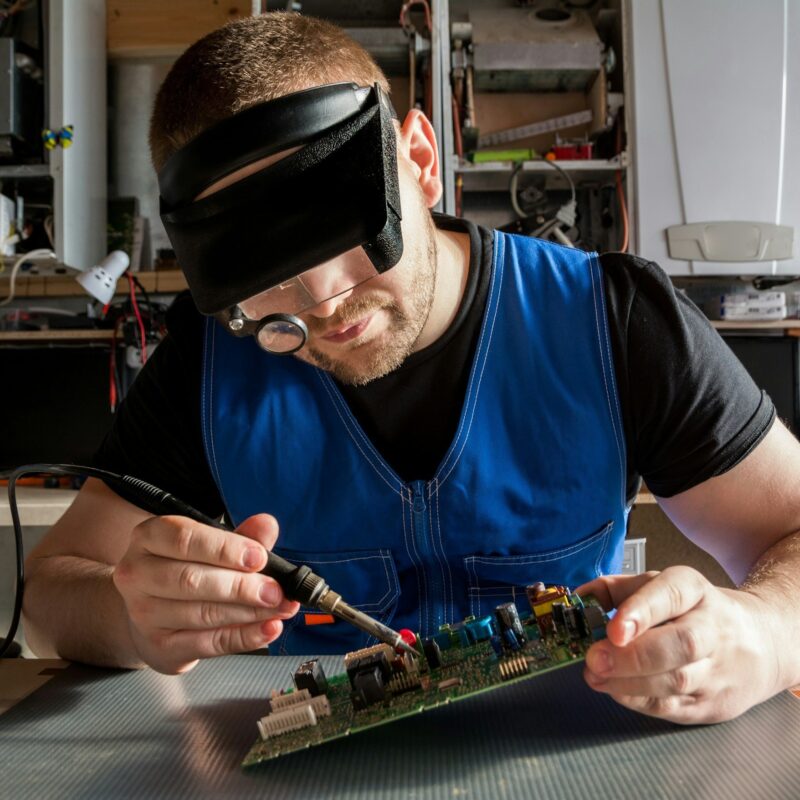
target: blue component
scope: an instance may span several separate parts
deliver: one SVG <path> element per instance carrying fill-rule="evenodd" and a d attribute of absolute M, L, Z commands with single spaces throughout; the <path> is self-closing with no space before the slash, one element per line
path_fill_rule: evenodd
<path fill-rule="evenodd" d="M 486 616 L 482 618 L 467 622 L 465 626 L 471 639 L 476 642 L 484 641 L 488 639 L 493 635 L 494 631 L 493 621 L 491 616 Z"/>
<path fill-rule="evenodd" d="M 518 639 L 516 635 L 512 629 L 508 628 L 503 631 L 503 637 L 507 645 L 513 650 L 520 650 L 520 644 Z"/>
<path fill-rule="evenodd" d="M 501 637 L 498 635 L 493 635 L 490 640 L 492 647 L 494 651 L 498 656 L 501 655 L 503 650 Z"/>
<path fill-rule="evenodd" d="M 461 647 L 467 647 L 472 644 L 470 636 L 468 630 L 466 626 L 463 625 L 453 630 L 458 635 L 458 642 Z"/>
<path fill-rule="evenodd" d="M 442 651 L 447 650 L 451 647 L 451 631 L 448 625 L 433 636 L 434 640 Z"/>
<path fill-rule="evenodd" d="M 591 633 L 593 641 L 598 641 L 606 638 L 606 630 L 605 626 L 601 626 L 593 629 Z"/>

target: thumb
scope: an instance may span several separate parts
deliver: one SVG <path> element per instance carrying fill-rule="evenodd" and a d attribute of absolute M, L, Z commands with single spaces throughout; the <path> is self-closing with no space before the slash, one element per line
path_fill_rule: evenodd
<path fill-rule="evenodd" d="M 650 571 L 636 575 L 619 575 L 603 576 L 582 585 L 574 590 L 579 596 L 594 595 L 606 611 L 616 608 L 626 599 L 659 574 L 659 571 Z"/>
<path fill-rule="evenodd" d="M 236 528 L 236 532 L 258 542 L 268 551 L 273 548 L 277 540 L 279 533 L 279 526 L 275 517 L 269 514 L 261 513 L 252 516 L 246 519 Z"/>

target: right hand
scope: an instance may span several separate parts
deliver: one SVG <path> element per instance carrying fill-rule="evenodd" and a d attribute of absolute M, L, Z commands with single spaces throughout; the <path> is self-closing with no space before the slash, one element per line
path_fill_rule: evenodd
<path fill-rule="evenodd" d="M 113 571 L 113 581 L 127 608 L 133 642 L 143 662 L 161 673 L 176 674 L 188 671 L 202 658 L 249 651 L 262 647 L 277 638 L 282 630 L 282 620 L 295 616 L 300 604 L 286 599 L 275 580 L 258 572 L 266 566 L 269 551 L 278 537 L 278 522 L 269 514 L 259 514 L 245 520 L 233 534 L 180 516 L 151 517 L 133 529 L 128 549 Z"/>

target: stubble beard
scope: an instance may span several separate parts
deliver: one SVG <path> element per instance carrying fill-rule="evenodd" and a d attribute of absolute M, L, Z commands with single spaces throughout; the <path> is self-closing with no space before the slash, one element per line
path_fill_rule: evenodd
<path fill-rule="evenodd" d="M 337 310 L 332 320 L 326 320 L 324 327 L 357 322 L 371 312 L 384 311 L 389 315 L 388 327 L 378 339 L 354 347 L 348 354 L 350 358 L 339 360 L 331 357 L 309 343 L 298 355 L 300 358 L 328 372 L 341 384 L 352 386 L 363 386 L 390 373 L 399 367 L 411 353 L 428 319 L 433 301 L 436 277 L 437 251 L 434 225 L 431 216 L 426 213 L 425 240 L 413 255 L 412 276 L 408 289 L 407 311 L 402 310 L 396 302 L 368 294 L 345 301 Z M 313 333 L 315 320 L 309 326 L 309 332 Z"/>

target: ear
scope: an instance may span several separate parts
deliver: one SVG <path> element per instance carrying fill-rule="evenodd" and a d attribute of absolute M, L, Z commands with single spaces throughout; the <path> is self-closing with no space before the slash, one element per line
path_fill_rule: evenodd
<path fill-rule="evenodd" d="M 406 158 L 421 188 L 428 207 L 433 207 L 438 201 L 442 193 L 438 147 L 434 130 L 430 121 L 423 112 L 417 109 L 412 109 L 408 113 L 399 131 L 398 140 L 398 152 Z"/>

